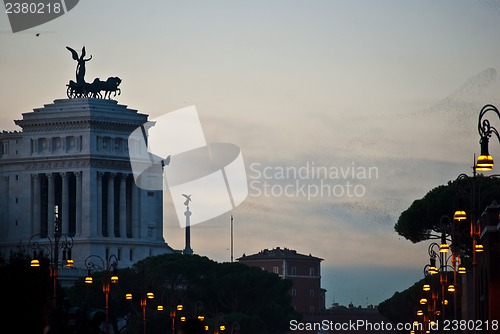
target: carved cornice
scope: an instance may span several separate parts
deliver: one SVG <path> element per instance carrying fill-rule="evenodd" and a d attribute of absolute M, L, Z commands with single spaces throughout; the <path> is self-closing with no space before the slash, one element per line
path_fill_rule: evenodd
<path fill-rule="evenodd" d="M 73 132 L 78 130 L 83 131 L 101 131 L 117 133 L 124 133 L 129 134 L 139 126 L 140 126 L 146 122 L 146 120 L 140 121 L 132 121 L 118 120 L 114 121 L 81 119 L 83 120 L 36 120 L 16 120 L 15 123 L 23 128 L 23 133 L 45 132 L 64 131 Z"/>
<path fill-rule="evenodd" d="M 29 162 L 22 164 L 25 170 L 47 170 L 70 169 L 92 167 L 107 169 L 124 170 L 131 171 L 130 161 L 110 160 L 103 160 L 81 159 L 76 160 L 58 161 L 51 161 Z"/>

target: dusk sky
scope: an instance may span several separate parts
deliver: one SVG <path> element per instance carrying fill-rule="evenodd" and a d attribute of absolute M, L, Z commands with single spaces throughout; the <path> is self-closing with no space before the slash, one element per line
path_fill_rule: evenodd
<path fill-rule="evenodd" d="M 65 46 L 80 51 L 83 45 L 93 58 L 87 65 L 86 81 L 118 75 L 123 80 L 117 101 L 153 118 L 195 104 L 208 142 L 234 143 L 241 148 L 250 186 L 248 199 L 232 211 L 191 228 L 193 252 L 221 262 L 230 260 L 230 214 L 234 216 L 234 258 L 277 247 L 285 247 L 322 258 L 322 285 L 327 290 L 326 303 L 365 305 L 379 303 L 422 278 L 429 242 L 413 244 L 393 231 L 399 214 L 434 187 L 454 179 L 461 173 L 470 173 L 474 155 L 479 153 L 477 118 L 483 104 L 500 104 L 500 87 L 497 77 L 500 66 L 500 1 L 292 1 L 165 1 L 84 0 L 62 17 L 32 29 L 12 34 L 6 13 L 0 15 L 0 130 L 19 130 L 12 120 L 23 118 L 21 114 L 66 97 L 66 84 L 75 77 L 75 63 Z M 180 228 L 167 190 L 164 209 L 165 241 L 175 249 L 184 249 L 184 229 Z M 336 189 L 336 194 L 277 194 L 276 190 L 299 185 Z M 329 171 L 329 175 L 282 178 L 274 173 L 284 169 L 312 169 L 312 165 Z M 500 145 L 491 145 L 492 156 L 500 156 Z M 347 195 L 347 182 L 359 193 Z M 332 172 L 342 170 L 350 175 L 336 177 Z M 275 193 L 265 193 L 265 182 Z M 194 197 L 191 208 L 196 215 Z"/>

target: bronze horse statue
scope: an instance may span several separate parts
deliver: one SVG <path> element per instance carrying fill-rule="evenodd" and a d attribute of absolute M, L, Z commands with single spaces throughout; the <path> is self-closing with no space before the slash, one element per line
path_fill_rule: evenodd
<path fill-rule="evenodd" d="M 81 53 L 79 57 L 77 52 L 70 47 L 66 47 L 71 53 L 73 59 L 77 61 L 76 76 L 76 82 L 72 80 L 67 85 L 67 94 L 68 98 L 82 98 L 86 97 L 111 99 L 111 93 L 114 93 L 113 97 L 121 94 L 121 90 L 119 86 L 122 80 L 118 77 L 110 77 L 105 81 L 101 81 L 98 77 L 91 83 L 87 83 L 85 80 L 85 63 L 91 60 L 92 56 L 86 59 L 85 60 L 86 53 L 84 46 Z M 100 93 L 104 91 L 104 94 Z"/>
<path fill-rule="evenodd" d="M 72 79 L 67 86 L 67 94 L 68 98 L 82 98 L 87 97 L 98 98 L 111 99 L 111 93 L 114 93 L 113 97 L 121 94 L 121 90 L 119 86 L 122 80 L 118 77 L 109 77 L 106 81 L 102 81 L 98 78 L 94 79 L 93 83 L 82 82 L 84 83 L 75 83 Z M 104 91 L 104 94 L 100 93 Z"/>

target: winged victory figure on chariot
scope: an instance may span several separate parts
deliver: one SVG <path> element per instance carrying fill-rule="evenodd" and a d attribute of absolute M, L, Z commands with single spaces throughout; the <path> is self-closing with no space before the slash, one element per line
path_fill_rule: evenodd
<path fill-rule="evenodd" d="M 111 99 L 111 93 L 114 93 L 113 97 L 121 94 L 121 90 L 119 86 L 122 80 L 118 77 L 109 77 L 106 81 L 102 81 L 98 78 L 95 78 L 93 82 L 89 83 L 85 81 L 86 63 L 92 59 L 92 56 L 86 59 L 86 51 L 84 46 L 80 55 L 80 57 L 75 50 L 69 47 L 65 47 L 71 52 L 73 59 L 77 61 L 76 74 L 76 82 L 72 80 L 67 85 L 67 94 L 68 98 L 83 98 L 87 97 L 98 98 Z"/>

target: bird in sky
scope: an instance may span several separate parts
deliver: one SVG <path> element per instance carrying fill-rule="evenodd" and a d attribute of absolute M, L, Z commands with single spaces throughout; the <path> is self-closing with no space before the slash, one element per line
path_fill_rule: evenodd
<path fill-rule="evenodd" d="M 36 33 L 36 37 L 40 36 L 40 33 Z"/>
<path fill-rule="evenodd" d="M 189 202 L 191 201 L 191 195 L 182 194 L 186 199 L 186 201 L 184 203 L 185 206 L 189 206 Z"/>

